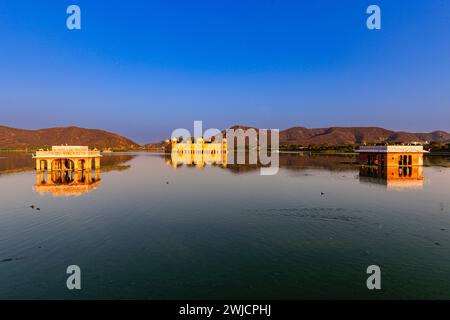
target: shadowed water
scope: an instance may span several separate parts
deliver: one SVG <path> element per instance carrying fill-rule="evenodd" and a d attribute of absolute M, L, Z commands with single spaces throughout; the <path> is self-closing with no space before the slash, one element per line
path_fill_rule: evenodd
<path fill-rule="evenodd" d="M 413 173 L 403 179 L 388 180 L 385 172 L 355 166 L 353 156 L 281 154 L 279 174 L 272 176 L 261 176 L 257 166 L 207 166 L 200 168 L 185 165 L 173 168 L 167 158 L 161 155 L 145 153 L 109 155 L 102 158 L 102 170 L 99 184 L 83 194 L 56 196 L 51 192 L 39 192 L 30 154 L 0 153 L 0 298 L 54 298 L 69 299 L 92 298 L 183 299 L 250 298 L 299 299 L 322 298 L 367 298 L 372 299 L 450 298 L 450 159 L 445 157 L 427 157 L 422 173 Z M 82 272 L 82 291 L 69 291 L 66 287 L 66 267 L 73 264 L 80 265 Z M 366 287 L 366 268 L 373 264 L 380 265 L 382 272 L 382 291 L 369 291 Z"/>

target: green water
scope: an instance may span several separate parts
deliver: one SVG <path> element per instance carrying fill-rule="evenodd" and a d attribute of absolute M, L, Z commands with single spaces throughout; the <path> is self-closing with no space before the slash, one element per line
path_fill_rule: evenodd
<path fill-rule="evenodd" d="M 36 176 L 30 154 L 0 153 L 0 299 L 24 298 L 89 299 L 119 298 L 124 299 L 315 299 L 383 299 L 450 299 L 450 167 L 450 159 L 443 157 L 426 159 L 422 182 L 392 188 L 382 179 L 360 177 L 360 171 L 352 156 L 303 156 L 295 154 L 281 154 L 279 174 L 272 176 L 260 176 L 258 168 L 209 166 L 198 168 L 191 166 L 171 167 L 161 155 L 147 153 L 107 155 L 103 159 L 100 185 L 79 196 L 56 196 L 50 192 L 38 192 L 35 186 Z M 82 291 L 69 291 L 66 287 L 66 267 L 74 264 L 80 266 L 82 273 Z M 366 287 L 366 268 L 373 264 L 381 266 L 382 291 L 369 291 Z M 29 208 L 33 204 L 41 210 Z"/>

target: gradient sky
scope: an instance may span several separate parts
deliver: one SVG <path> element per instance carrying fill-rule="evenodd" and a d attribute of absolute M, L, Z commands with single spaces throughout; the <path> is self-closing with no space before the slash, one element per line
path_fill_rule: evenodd
<path fill-rule="evenodd" d="M 46 0 L 0 0 L 0 124 L 27 129 L 72 125 L 109 130 L 127 136 L 141 143 L 159 140 L 168 137 L 173 129 L 181 127 L 191 129 L 195 120 L 203 120 L 205 127 L 226 128 L 236 123 L 268 128 L 346 126 L 381 126 L 389 129 L 415 131 L 450 130 L 450 1 L 442 0 L 401 1 L 329 0 L 302 1 L 248 0 L 233 1 L 213 0 L 192 1 Z M 377 3 L 382 9 L 382 30 L 372 32 L 366 28 L 366 7 Z M 82 12 L 82 31 L 69 31 L 66 27 L 66 7 L 71 4 L 79 5 Z"/>

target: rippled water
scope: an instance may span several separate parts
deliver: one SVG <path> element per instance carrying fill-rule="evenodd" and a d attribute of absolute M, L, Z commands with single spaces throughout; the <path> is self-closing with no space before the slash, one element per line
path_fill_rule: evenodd
<path fill-rule="evenodd" d="M 140 299 L 217 298 L 272 298 L 279 299 L 336 298 L 450 298 L 450 159 L 440 157 L 427 158 L 422 179 L 389 181 L 357 167 L 352 156 L 312 156 L 293 154 L 281 154 L 281 169 L 276 176 L 260 176 L 258 168 L 244 166 L 223 168 L 219 166 L 196 167 L 183 165 L 175 169 L 163 155 L 145 153 L 104 155 L 100 184 L 81 193 L 38 189 L 30 154 L 2 153 L 0 157 L 0 298 L 136 298 Z M 369 291 L 366 287 L 366 267 L 373 264 L 380 265 L 382 272 L 382 291 Z M 82 272 L 82 291 L 66 290 L 66 267 L 73 264 L 80 265 Z"/>

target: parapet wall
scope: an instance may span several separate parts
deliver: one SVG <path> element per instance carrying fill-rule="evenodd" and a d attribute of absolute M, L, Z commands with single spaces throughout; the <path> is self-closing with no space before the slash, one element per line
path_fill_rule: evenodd
<path fill-rule="evenodd" d="M 88 146 L 52 146 L 52 151 L 63 152 L 78 152 L 89 151 Z"/>

